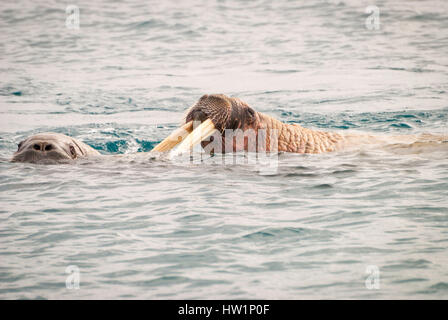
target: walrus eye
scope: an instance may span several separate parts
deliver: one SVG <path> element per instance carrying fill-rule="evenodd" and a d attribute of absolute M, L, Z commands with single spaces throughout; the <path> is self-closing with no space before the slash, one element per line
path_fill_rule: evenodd
<path fill-rule="evenodd" d="M 255 120 L 255 111 L 253 109 L 249 108 L 247 108 L 246 111 L 249 119 L 247 120 L 250 122 L 256 121 Z"/>
<path fill-rule="evenodd" d="M 72 145 L 69 146 L 69 147 L 72 158 L 75 159 L 77 156 L 77 154 L 74 146 Z"/>

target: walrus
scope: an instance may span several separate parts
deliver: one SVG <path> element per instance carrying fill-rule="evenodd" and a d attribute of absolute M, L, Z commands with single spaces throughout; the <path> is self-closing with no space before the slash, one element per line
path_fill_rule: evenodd
<path fill-rule="evenodd" d="M 212 141 L 205 141 L 207 135 L 212 135 L 218 131 L 222 141 L 216 141 L 216 135 L 214 135 L 215 147 L 221 150 L 213 150 L 218 152 L 259 151 L 272 151 L 302 153 L 316 153 L 329 152 L 341 149 L 345 141 L 341 134 L 308 129 L 296 124 L 287 124 L 265 114 L 256 111 L 241 99 L 220 94 L 203 95 L 197 103 L 188 110 L 185 119 L 186 124 L 192 121 L 203 123 L 208 120 L 208 131 L 203 133 L 202 145 L 205 149 Z M 186 143 L 178 149 L 181 151 L 188 148 L 192 145 Z"/>
<path fill-rule="evenodd" d="M 316 130 L 305 128 L 297 124 L 284 123 L 268 115 L 256 111 L 241 99 L 220 94 L 202 95 L 195 104 L 188 109 L 180 127 L 174 131 L 149 152 L 161 152 L 174 151 L 170 154 L 177 154 L 189 151 L 196 145 L 200 143 L 206 152 L 215 153 L 220 153 L 244 151 L 266 152 L 319 153 L 338 151 L 349 148 L 354 148 L 362 144 L 383 144 L 400 146 L 414 143 L 427 142 L 438 144 L 447 141 L 448 137 L 428 134 L 419 136 L 413 135 L 405 135 L 389 137 L 359 133 L 341 133 Z M 31 136 L 20 143 L 12 159 L 17 162 L 50 162 L 67 161 L 101 155 L 100 153 L 82 142 L 62 134 L 48 132 Z"/>
<path fill-rule="evenodd" d="M 14 154 L 11 161 L 16 162 L 45 163 L 52 163 L 69 162 L 76 159 L 100 155 L 100 153 L 86 144 L 76 139 L 63 134 L 51 132 L 46 132 L 30 136 L 18 144 L 18 149 Z"/>
<path fill-rule="evenodd" d="M 393 150 L 407 147 L 414 148 L 418 153 L 423 145 L 429 147 L 438 146 L 442 143 L 448 142 L 448 136 L 431 134 L 382 136 L 358 132 L 348 132 L 340 133 L 309 129 L 296 124 L 290 124 L 282 122 L 268 115 L 256 111 L 241 99 L 220 94 L 202 95 L 197 103 L 188 109 L 182 126 L 155 148 L 159 151 L 168 151 L 178 144 L 175 154 L 186 152 L 200 142 L 206 152 L 236 152 L 241 151 L 264 152 L 284 152 L 304 154 L 315 154 L 359 148 L 362 145 L 375 146 L 383 146 Z M 194 123 L 199 124 L 194 129 Z"/>

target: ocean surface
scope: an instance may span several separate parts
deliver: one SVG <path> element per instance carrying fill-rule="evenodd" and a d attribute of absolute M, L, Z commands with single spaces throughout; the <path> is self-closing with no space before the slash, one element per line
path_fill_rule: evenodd
<path fill-rule="evenodd" d="M 320 130 L 369 133 L 375 135 L 448 134 L 448 2 L 443 0 L 419 1 L 223 1 L 73 1 L 79 10 L 79 29 L 71 2 L 6 0 L 0 4 L 0 299 L 382 299 L 448 299 L 448 143 L 391 144 L 388 148 L 365 148 L 318 155 L 279 154 L 276 169 L 266 172 L 260 164 L 247 163 L 245 154 L 220 156 L 199 155 L 199 159 L 158 157 L 146 153 L 180 124 L 184 111 L 206 93 L 220 93 L 237 96 L 258 110 L 286 122 Z M 75 164 L 47 165 L 8 162 L 22 138 L 43 131 L 61 132 L 82 140 L 106 155 L 116 155 L 103 160 L 85 160 Z"/>

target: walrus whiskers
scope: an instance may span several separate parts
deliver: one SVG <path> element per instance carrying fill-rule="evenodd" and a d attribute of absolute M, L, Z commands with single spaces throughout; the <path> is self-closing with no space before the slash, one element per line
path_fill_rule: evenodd
<path fill-rule="evenodd" d="M 217 130 L 211 119 L 208 119 L 203 122 L 186 137 L 178 147 L 177 149 L 172 151 L 172 155 L 178 155 L 186 151 L 188 151 L 196 145 L 206 139 L 210 136 Z"/>
<path fill-rule="evenodd" d="M 171 133 L 171 134 L 157 145 L 150 151 L 163 152 L 169 151 L 172 149 L 186 138 L 193 130 L 193 121 L 190 121 L 185 124 Z"/>

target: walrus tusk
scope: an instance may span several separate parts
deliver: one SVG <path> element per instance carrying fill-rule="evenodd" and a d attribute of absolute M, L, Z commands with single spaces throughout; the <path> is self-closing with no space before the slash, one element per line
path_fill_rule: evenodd
<path fill-rule="evenodd" d="M 181 142 L 193 131 L 193 121 L 190 121 L 185 124 L 171 133 L 171 134 L 157 145 L 150 151 L 164 152 L 169 151 L 172 149 Z"/>
<path fill-rule="evenodd" d="M 187 136 L 173 153 L 174 155 L 178 155 L 186 151 L 188 151 L 196 145 L 213 134 L 217 130 L 215 126 L 211 120 L 209 118 L 203 122 Z"/>

